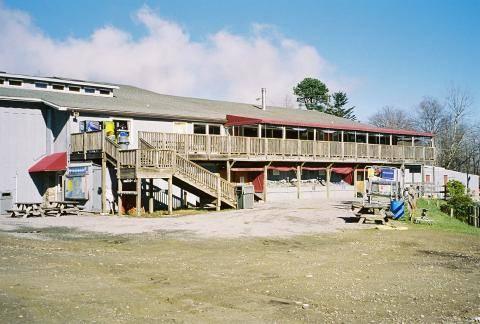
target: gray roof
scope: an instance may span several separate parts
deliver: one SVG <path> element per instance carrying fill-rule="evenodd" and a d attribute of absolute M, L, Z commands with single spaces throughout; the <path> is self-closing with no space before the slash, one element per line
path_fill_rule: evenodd
<path fill-rule="evenodd" d="M 34 99 L 41 100 L 62 108 L 111 114 L 115 115 L 136 116 L 182 120 L 226 122 L 226 115 L 235 115 L 258 119 L 281 120 L 296 123 L 314 123 L 331 125 L 331 127 L 340 126 L 362 129 L 375 127 L 320 112 L 269 106 L 264 112 L 258 105 L 184 97 L 160 94 L 133 86 L 113 84 L 119 88 L 113 90 L 114 97 L 64 93 L 60 92 L 6 87 L 0 86 L 0 98 Z"/>

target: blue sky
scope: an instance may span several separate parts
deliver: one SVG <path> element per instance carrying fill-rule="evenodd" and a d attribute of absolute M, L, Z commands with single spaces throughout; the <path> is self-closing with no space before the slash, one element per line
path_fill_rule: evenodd
<path fill-rule="evenodd" d="M 315 48 L 321 58 L 328 62 L 326 81 L 331 80 L 339 88 L 345 88 L 349 94 L 352 104 L 357 107 L 357 114 L 364 120 L 377 109 L 385 105 L 392 105 L 403 108 L 411 108 L 426 95 L 443 99 L 447 88 L 452 84 L 465 88 L 474 98 L 474 109 L 480 111 L 480 18 L 480 1 L 471 0 L 453 1 L 294 1 L 140 1 L 21 1 L 3 0 L 4 6 L 10 10 L 17 9 L 29 14 L 35 27 L 50 38 L 60 42 L 69 38 L 87 39 L 98 29 L 109 25 L 129 33 L 133 39 L 144 37 L 148 32 L 136 17 L 135 12 L 146 5 L 155 15 L 179 25 L 187 33 L 193 42 L 204 42 L 210 35 L 223 31 L 240 36 L 248 37 L 252 35 L 252 24 L 269 25 L 284 37 Z M 196 90 L 192 93 L 205 97 L 212 97 L 216 92 Z M 223 99 L 231 98 L 226 94 Z"/>

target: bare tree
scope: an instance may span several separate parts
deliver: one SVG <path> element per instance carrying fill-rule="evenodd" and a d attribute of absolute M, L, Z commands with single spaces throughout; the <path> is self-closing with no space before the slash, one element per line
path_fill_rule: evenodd
<path fill-rule="evenodd" d="M 406 129 L 410 130 L 415 128 L 415 124 L 412 118 L 409 117 L 408 113 L 401 109 L 390 106 L 384 106 L 376 113 L 369 118 L 369 122 L 374 125 L 378 127 L 389 128 L 402 129 Z"/>
<path fill-rule="evenodd" d="M 440 163 L 445 167 L 449 169 L 458 169 L 464 162 L 461 157 L 462 153 L 461 150 L 466 149 L 465 136 L 468 130 L 468 126 L 466 122 L 465 118 L 473 102 L 471 96 L 463 90 L 453 86 L 449 89 L 445 104 L 447 111 L 445 120 L 445 124 L 439 137 L 439 143 L 441 150 L 439 158 Z"/>
<path fill-rule="evenodd" d="M 435 134 L 439 134 L 444 126 L 446 121 L 445 110 L 443 106 L 437 99 L 430 97 L 424 97 L 422 101 L 418 104 L 415 123 L 416 128 L 421 131 Z"/>

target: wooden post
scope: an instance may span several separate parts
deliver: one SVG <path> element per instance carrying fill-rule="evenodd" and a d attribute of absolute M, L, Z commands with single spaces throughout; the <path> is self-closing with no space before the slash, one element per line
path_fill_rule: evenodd
<path fill-rule="evenodd" d="M 217 174 L 217 180 L 216 184 L 217 190 L 216 209 L 218 211 L 222 210 L 221 209 L 221 179 L 220 174 Z"/>
<path fill-rule="evenodd" d="M 182 191 L 182 204 L 183 208 L 189 209 L 188 208 L 188 202 L 187 195 L 187 191 L 183 190 Z"/>
<path fill-rule="evenodd" d="M 231 182 L 231 165 L 230 161 L 227 160 L 226 163 L 227 177 L 227 181 L 230 182 Z"/>
<path fill-rule="evenodd" d="M 353 182 L 354 188 L 354 198 L 357 198 L 357 180 L 358 174 L 357 165 L 355 165 L 354 170 Z"/>
<path fill-rule="evenodd" d="M 258 124 L 258 128 L 257 133 L 258 138 L 261 138 L 262 136 L 262 125 L 260 124 Z"/>
<path fill-rule="evenodd" d="M 123 186 L 121 178 L 121 165 L 119 159 L 117 162 L 117 206 L 118 210 L 117 212 L 120 217 L 122 214 L 122 197 L 121 193 L 123 189 Z"/>
<path fill-rule="evenodd" d="M 454 216 L 454 209 L 452 208 L 450 208 L 450 217 L 453 218 Z"/>
<path fill-rule="evenodd" d="M 263 188 L 263 199 L 265 203 L 267 200 L 267 193 L 268 175 L 268 167 L 266 164 L 264 167 L 264 171 Z"/>
<path fill-rule="evenodd" d="M 326 170 L 326 179 L 327 177 L 326 186 L 326 191 L 327 199 L 331 198 L 330 197 L 330 186 L 331 170 L 331 166 L 328 166 Z"/>
<path fill-rule="evenodd" d="M 141 182 L 142 184 L 141 178 L 136 177 L 136 215 L 139 216 L 141 215 Z"/>
<path fill-rule="evenodd" d="M 300 187 L 301 181 L 301 168 L 298 164 L 297 169 L 297 199 L 300 199 L 301 185 Z"/>
<path fill-rule="evenodd" d="M 345 158 L 345 149 L 344 144 L 345 146 L 344 139 L 344 132 L 342 129 L 341 134 L 341 150 L 342 158 Z"/>
<path fill-rule="evenodd" d="M 106 174 L 107 170 L 106 165 L 106 154 L 102 149 L 101 169 L 101 197 L 102 213 L 108 213 L 107 207 L 106 194 Z"/>
<path fill-rule="evenodd" d="M 474 206 L 474 227 L 479 227 L 479 222 L 478 207 L 476 206 Z"/>
<path fill-rule="evenodd" d="M 369 138 L 369 133 L 366 133 L 366 152 L 367 158 L 370 158 L 370 153 Z"/>
<path fill-rule="evenodd" d="M 153 189 L 154 183 L 153 178 L 150 178 L 149 181 L 149 213 L 153 213 L 154 211 L 154 193 Z"/>
<path fill-rule="evenodd" d="M 173 212 L 173 178 L 171 175 L 168 179 L 168 213 L 170 216 Z"/>

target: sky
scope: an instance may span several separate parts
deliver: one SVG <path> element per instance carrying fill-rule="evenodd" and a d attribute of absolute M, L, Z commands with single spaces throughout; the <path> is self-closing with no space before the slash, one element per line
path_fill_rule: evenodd
<path fill-rule="evenodd" d="M 473 111 L 480 111 L 480 0 L 430 0 L 296 1 L 279 0 L 273 1 L 250 0 L 234 1 L 98 1 L 94 0 L 72 1 L 43 0 L 29 1 L 0 0 L 0 71 L 48 76 L 59 76 L 135 85 L 166 94 L 255 103 L 262 87 L 266 87 L 268 104 L 289 107 L 297 106 L 292 88 L 305 77 L 315 77 L 325 82 L 331 91 L 346 91 L 359 119 L 364 120 L 385 105 L 411 110 L 425 95 L 444 99 L 448 88 L 454 85 L 467 91 L 474 99 Z"/>

